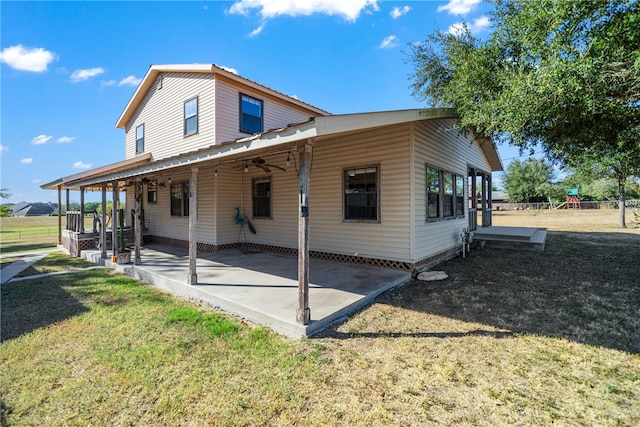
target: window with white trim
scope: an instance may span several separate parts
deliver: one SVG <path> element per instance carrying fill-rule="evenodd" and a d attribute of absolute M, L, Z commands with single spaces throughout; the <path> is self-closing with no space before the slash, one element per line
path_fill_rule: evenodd
<path fill-rule="evenodd" d="M 144 123 L 136 127 L 136 154 L 144 152 Z"/>
<path fill-rule="evenodd" d="M 184 136 L 192 135 L 198 133 L 198 96 L 189 100 L 184 103 Z"/>

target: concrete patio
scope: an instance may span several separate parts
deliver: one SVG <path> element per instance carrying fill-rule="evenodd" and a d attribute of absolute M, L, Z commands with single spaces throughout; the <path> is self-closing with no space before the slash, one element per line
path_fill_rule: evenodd
<path fill-rule="evenodd" d="M 103 265 L 177 295 L 201 302 L 270 328 L 285 335 L 296 338 L 310 336 L 374 300 L 381 293 L 410 279 L 410 273 L 402 271 L 311 258 L 310 263 L 309 304 L 311 312 L 311 320 L 306 326 L 296 323 L 296 311 L 298 304 L 297 256 L 235 250 L 198 254 L 197 263 L 198 284 L 188 286 L 188 250 L 165 245 L 153 244 L 144 246 L 141 252 L 142 263 L 138 265 L 129 264 L 119 265 L 111 262 L 111 258 L 101 259 L 99 250 L 84 250 L 81 255 L 87 260 Z"/>

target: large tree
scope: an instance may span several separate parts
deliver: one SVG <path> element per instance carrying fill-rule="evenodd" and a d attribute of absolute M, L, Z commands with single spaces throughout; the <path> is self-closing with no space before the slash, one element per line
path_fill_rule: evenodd
<path fill-rule="evenodd" d="M 537 202 L 546 201 L 549 195 L 549 185 L 553 177 L 553 171 L 551 165 L 540 159 L 530 158 L 522 162 L 515 160 L 509 164 L 503 178 L 503 182 L 505 190 L 509 196 L 509 201 L 513 203 L 527 202 Z"/>
<path fill-rule="evenodd" d="M 413 94 L 435 106 L 455 107 L 460 115 L 463 128 L 526 149 L 543 149 L 550 158 L 575 166 L 596 160 L 606 160 L 600 170 L 620 180 L 622 176 L 637 176 L 640 157 L 640 25 L 640 5 L 634 0 L 575 0 L 503 1 L 497 0 L 492 18 L 494 32 L 484 41 L 475 38 L 466 27 L 456 34 L 440 32 L 430 35 L 424 43 L 412 45 L 410 59 L 416 69 L 412 77 Z M 624 204 L 621 204 L 620 226 L 624 226 Z M 621 185 L 621 200 L 624 201 L 624 189 Z"/>

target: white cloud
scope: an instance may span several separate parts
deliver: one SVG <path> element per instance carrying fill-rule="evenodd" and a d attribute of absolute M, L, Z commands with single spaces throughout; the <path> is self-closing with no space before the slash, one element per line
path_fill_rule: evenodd
<path fill-rule="evenodd" d="M 253 9 L 258 9 L 263 20 L 277 17 L 282 15 L 295 16 L 307 16 L 316 13 L 323 13 L 329 15 L 338 15 L 343 17 L 349 21 L 355 21 L 359 16 L 362 11 L 379 10 L 376 0 L 309 0 L 303 1 L 281 0 L 238 0 L 230 7 L 229 12 L 235 14 L 248 15 Z"/>
<path fill-rule="evenodd" d="M 33 184 L 37 184 L 41 182 L 41 179 L 34 179 L 31 181 Z"/>
<path fill-rule="evenodd" d="M 32 158 L 24 158 L 20 160 L 20 163 L 23 164 L 32 164 L 33 160 Z"/>
<path fill-rule="evenodd" d="M 114 80 L 110 80 L 104 81 L 104 79 L 101 83 L 101 86 L 104 87 L 114 86 L 118 83 Z"/>
<path fill-rule="evenodd" d="M 482 31 L 487 28 L 491 25 L 490 19 L 486 16 L 482 16 L 476 19 L 471 23 L 467 24 L 471 33 L 476 34 Z M 464 23 L 456 23 L 449 26 L 448 33 L 455 35 L 459 35 L 463 33 L 464 27 Z"/>
<path fill-rule="evenodd" d="M 458 15 L 465 15 L 472 11 L 482 0 L 451 0 L 445 5 L 439 6 L 437 10 L 439 12 L 444 11 L 448 11 L 449 14 Z"/>
<path fill-rule="evenodd" d="M 73 164 L 73 168 L 76 169 L 88 169 L 93 165 L 84 163 L 82 161 L 78 161 Z"/>
<path fill-rule="evenodd" d="M 52 136 L 48 136 L 43 134 L 41 134 L 32 139 L 31 142 L 32 143 L 36 145 L 40 145 L 45 144 L 52 138 Z"/>
<path fill-rule="evenodd" d="M 254 37 L 260 34 L 263 30 L 265 26 L 265 25 L 264 21 L 262 24 L 250 32 L 249 37 Z"/>
<path fill-rule="evenodd" d="M 19 44 L 3 49 L 0 53 L 0 62 L 4 62 L 16 70 L 36 72 L 43 72 L 47 70 L 48 64 L 52 62 L 55 58 L 55 54 L 43 48 L 25 48 L 23 45 Z"/>
<path fill-rule="evenodd" d="M 230 67 L 219 65 L 218 67 L 233 74 L 238 75 L 238 73 L 237 69 Z"/>
<path fill-rule="evenodd" d="M 397 38 L 395 35 L 391 35 L 383 39 L 379 46 L 379 48 L 383 49 L 387 49 L 392 48 L 397 46 Z"/>
<path fill-rule="evenodd" d="M 118 84 L 118 86 L 122 86 L 126 85 L 135 86 L 139 85 L 142 79 L 134 76 L 130 75 L 125 78 L 122 79 Z"/>
<path fill-rule="evenodd" d="M 10 149 L 8 148 L 10 147 L 6 146 L 0 144 L 0 153 L 3 152 L 7 151 Z"/>
<path fill-rule="evenodd" d="M 399 7 L 394 7 L 390 13 L 390 16 L 394 19 L 396 19 L 403 15 L 407 13 L 411 10 L 410 6 L 407 5 L 401 8 Z"/>
<path fill-rule="evenodd" d="M 76 139 L 76 137 L 72 137 L 64 136 L 59 138 L 55 141 L 58 143 L 69 143 Z"/>
<path fill-rule="evenodd" d="M 76 82 L 84 81 L 101 74 L 104 73 L 104 69 L 100 67 L 96 67 L 88 69 L 79 69 L 74 71 L 71 75 L 71 81 L 75 83 Z"/>

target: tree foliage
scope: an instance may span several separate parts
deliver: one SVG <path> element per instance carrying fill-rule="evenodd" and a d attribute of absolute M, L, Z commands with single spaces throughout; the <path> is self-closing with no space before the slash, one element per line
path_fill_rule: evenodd
<path fill-rule="evenodd" d="M 410 46 L 410 60 L 416 71 L 411 77 L 414 96 L 435 106 L 456 108 L 461 118 L 462 127 L 488 137 L 517 146 L 522 150 L 542 148 L 550 158 L 572 166 L 601 164 L 601 172 L 617 179 L 621 184 L 620 191 L 623 198 L 626 177 L 639 175 L 640 153 L 640 27 L 640 4 L 634 0 L 575 0 L 571 1 L 553 0 L 525 1 L 497 0 L 492 18 L 494 30 L 487 40 L 482 41 L 474 37 L 467 27 L 457 34 L 438 32 L 429 36 L 424 43 Z"/>
<path fill-rule="evenodd" d="M 515 160 L 509 164 L 503 178 L 503 182 L 505 190 L 509 196 L 509 201 L 513 203 L 527 202 L 542 202 L 547 200 L 547 197 L 552 196 L 551 182 L 553 178 L 553 170 L 551 166 L 543 160 L 530 158 L 522 162 Z"/>

